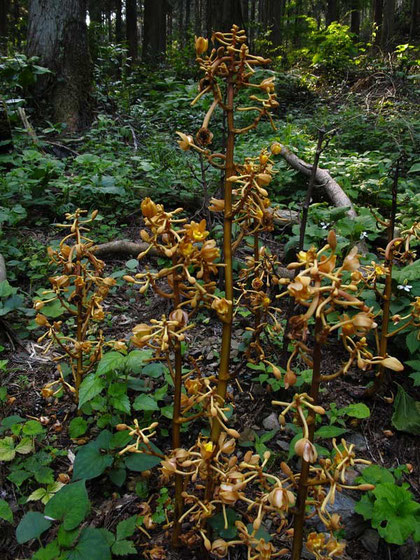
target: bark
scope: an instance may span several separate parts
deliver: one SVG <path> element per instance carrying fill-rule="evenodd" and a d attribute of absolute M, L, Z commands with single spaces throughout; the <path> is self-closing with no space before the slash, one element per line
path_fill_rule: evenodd
<path fill-rule="evenodd" d="M 360 17 L 359 0 L 352 0 L 351 5 L 351 14 L 350 31 L 355 34 L 357 38 L 359 38 L 360 30 Z"/>
<path fill-rule="evenodd" d="M 326 169 L 318 168 L 315 177 L 315 181 L 318 186 L 322 186 L 331 202 L 337 207 L 349 207 L 347 214 L 350 217 L 356 217 L 357 214 L 349 198 L 337 182 L 334 180 Z M 293 168 L 307 176 L 311 175 L 312 166 L 294 154 L 287 148 L 283 146 L 280 154 L 287 162 Z"/>
<path fill-rule="evenodd" d="M 241 1 L 239 0 L 207 0 L 207 19 L 208 37 L 215 31 L 229 32 L 234 23 L 244 29 L 244 20 L 242 12 Z"/>
<path fill-rule="evenodd" d="M 420 4 L 419 0 L 412 0 L 411 9 L 410 35 L 410 42 L 415 38 L 419 37 L 419 27 L 420 19 L 419 15 L 420 8 Z"/>
<path fill-rule="evenodd" d="M 39 64 L 51 70 L 53 74 L 41 76 L 36 85 L 33 92 L 38 101 L 46 100 L 52 105 L 55 121 L 67 123 L 67 129 L 71 132 L 82 129 L 91 123 L 91 103 L 92 65 L 89 52 L 86 21 L 86 0 L 68 0 L 64 2 L 57 2 L 53 0 L 30 0 L 29 7 L 27 49 L 28 56 L 36 56 L 40 58 Z"/>
<path fill-rule="evenodd" d="M 137 18 L 137 5 L 136 0 L 126 0 L 126 32 L 128 47 L 128 55 L 131 60 L 131 64 L 133 64 L 137 61 L 138 53 L 138 41 Z"/>
<path fill-rule="evenodd" d="M 103 2 L 99 0 L 89 0 L 88 3 L 88 8 L 90 21 L 99 24 L 103 23 L 102 22 L 102 4 Z"/>
<path fill-rule="evenodd" d="M 164 0 L 145 0 L 144 9 L 144 25 L 143 48 L 143 60 L 149 62 L 155 62 L 163 59 L 165 55 L 166 47 L 166 4 Z"/>
<path fill-rule="evenodd" d="M 0 54 L 6 55 L 7 51 L 7 46 L 8 24 L 8 16 L 10 5 L 10 0 L 0 0 Z"/>
<path fill-rule="evenodd" d="M 266 9 L 266 13 L 267 23 L 271 28 L 271 32 L 270 39 L 274 48 L 281 45 L 282 37 L 282 21 L 284 5 L 284 0 L 278 0 L 274 2 L 269 2 Z"/>
<path fill-rule="evenodd" d="M 382 31 L 383 9 L 383 0 L 374 0 L 374 17 L 373 15 L 374 21 L 372 22 L 376 24 L 376 29 L 375 44 L 380 44 L 381 35 Z"/>
<path fill-rule="evenodd" d="M 115 40 L 117 44 L 121 44 L 123 39 L 122 30 L 122 0 L 116 0 L 115 7 L 116 12 L 115 29 Z"/>
<path fill-rule="evenodd" d="M 338 21 L 339 19 L 338 1 L 336 0 L 328 0 L 327 5 L 326 19 L 326 23 L 327 27 L 334 21 Z"/>
<path fill-rule="evenodd" d="M 393 33 L 394 29 L 395 7 L 395 0 L 384 0 L 383 7 L 383 21 L 381 37 L 381 47 L 385 50 L 391 50 L 392 46 Z"/>

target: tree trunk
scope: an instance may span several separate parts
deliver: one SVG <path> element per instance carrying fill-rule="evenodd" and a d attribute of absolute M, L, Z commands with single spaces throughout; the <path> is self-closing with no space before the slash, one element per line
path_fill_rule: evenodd
<path fill-rule="evenodd" d="M 418 38 L 420 34 L 419 29 L 420 22 L 419 13 L 420 5 L 419 0 L 412 0 L 411 9 L 410 35 L 410 43 L 414 39 Z"/>
<path fill-rule="evenodd" d="M 198 37 L 202 35 L 202 22 L 201 17 L 202 19 L 201 1 L 199 0 L 194 0 L 194 27 L 195 35 Z"/>
<path fill-rule="evenodd" d="M 51 70 L 54 74 L 41 76 L 34 89 L 34 93 L 39 101 L 45 99 L 52 104 L 55 121 L 66 123 L 68 130 L 72 132 L 83 128 L 89 125 L 91 121 L 91 102 L 92 66 L 89 52 L 86 21 L 86 0 L 68 0 L 64 2 L 56 2 L 56 0 L 30 0 L 29 5 L 27 48 L 28 56 L 36 56 L 40 58 L 39 64 Z"/>
<path fill-rule="evenodd" d="M 98 24 L 102 24 L 102 1 L 98 0 L 89 0 L 88 4 L 88 8 L 90 21 Z"/>
<path fill-rule="evenodd" d="M 267 5 L 267 11 L 266 15 L 267 19 L 267 23 L 271 28 L 271 33 L 270 37 L 273 47 L 275 48 L 281 45 L 282 35 L 282 21 L 284 4 L 283 0 L 278 0 L 274 2 L 269 2 Z"/>
<path fill-rule="evenodd" d="M 383 7 L 383 21 L 381 37 L 381 47 L 385 50 L 389 51 L 392 47 L 392 42 L 394 26 L 395 10 L 395 0 L 384 0 Z"/>
<path fill-rule="evenodd" d="M 131 64 L 133 64 L 137 61 L 138 53 L 138 42 L 137 19 L 137 4 L 136 0 L 126 0 L 126 32 L 128 47 L 128 55 L 131 60 Z"/>
<path fill-rule="evenodd" d="M 374 7 L 373 22 L 376 27 L 375 44 L 379 46 L 381 39 L 382 28 L 383 12 L 383 0 L 374 0 Z"/>
<path fill-rule="evenodd" d="M 164 0 L 145 0 L 144 11 L 144 26 L 143 49 L 143 60 L 150 62 L 158 61 L 164 59 L 166 48 L 166 4 Z"/>
<path fill-rule="evenodd" d="M 7 47 L 8 25 L 8 16 L 10 5 L 10 0 L 0 0 L 0 55 L 2 54 L 7 55 Z"/>
<path fill-rule="evenodd" d="M 328 0 L 327 2 L 326 23 L 327 27 L 334 21 L 338 21 L 339 19 L 338 1 L 336 0 Z"/>
<path fill-rule="evenodd" d="M 359 38 L 360 30 L 360 17 L 359 0 L 352 0 L 351 3 L 351 14 L 350 31 L 355 34 L 357 38 Z"/>
<path fill-rule="evenodd" d="M 210 37 L 213 31 L 229 32 L 233 24 L 235 24 L 244 29 L 244 19 L 242 14 L 241 1 L 239 0 L 207 0 L 207 18 L 208 34 Z"/>
<path fill-rule="evenodd" d="M 116 12 L 115 35 L 115 39 L 117 44 L 121 44 L 123 39 L 122 32 L 122 0 L 116 0 L 115 7 Z"/>

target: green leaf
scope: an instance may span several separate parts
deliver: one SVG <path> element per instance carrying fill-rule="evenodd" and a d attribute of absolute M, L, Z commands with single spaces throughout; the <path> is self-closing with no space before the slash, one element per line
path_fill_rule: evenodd
<path fill-rule="evenodd" d="M 226 508 L 226 517 L 228 521 L 228 526 L 225 530 L 225 522 L 224 517 L 222 512 L 214 516 L 209 519 L 209 524 L 218 536 L 224 539 L 233 539 L 237 534 L 237 529 L 235 525 L 235 521 L 242 519 L 239 514 L 230 508 Z"/>
<path fill-rule="evenodd" d="M 37 489 L 31 493 L 27 499 L 27 502 L 32 501 L 36 501 L 40 500 L 46 496 L 47 492 L 48 491 L 44 488 L 39 488 Z"/>
<path fill-rule="evenodd" d="M 110 403 L 115 409 L 120 411 L 126 414 L 129 414 L 131 409 L 130 401 L 128 395 L 124 394 L 117 397 L 110 398 Z"/>
<path fill-rule="evenodd" d="M 33 420 L 28 420 L 23 426 L 22 433 L 28 436 L 35 436 L 44 433 L 45 431 L 40 422 Z"/>
<path fill-rule="evenodd" d="M 133 350 L 127 355 L 126 360 L 126 370 L 134 374 L 138 374 L 141 373 L 144 367 L 144 363 L 152 356 L 152 352 L 149 350 Z"/>
<path fill-rule="evenodd" d="M 124 468 L 119 468 L 117 469 L 113 469 L 109 471 L 109 477 L 110 479 L 116 486 L 121 487 L 124 483 L 126 479 L 126 469 Z"/>
<path fill-rule="evenodd" d="M 157 378 L 162 377 L 165 371 L 165 366 L 160 362 L 152 362 L 144 367 L 141 372 L 142 374 L 152 378 Z"/>
<path fill-rule="evenodd" d="M 349 430 L 335 426 L 321 426 L 315 433 L 315 438 L 332 438 L 337 437 L 347 432 Z"/>
<path fill-rule="evenodd" d="M 137 515 L 134 515 L 125 520 L 118 523 L 117 527 L 116 536 L 117 540 L 121 540 L 130 537 L 134 534 L 136 528 L 137 520 Z"/>
<path fill-rule="evenodd" d="M 106 384 L 105 380 L 98 377 L 93 373 L 86 376 L 83 380 L 80 386 L 79 391 L 79 409 L 87 402 L 91 400 L 101 392 L 105 388 Z"/>
<path fill-rule="evenodd" d="M 69 436 L 72 438 L 77 438 L 86 433 L 88 426 L 88 424 L 86 420 L 80 417 L 77 417 L 72 419 L 69 425 Z"/>
<path fill-rule="evenodd" d="M 31 453 L 34 449 L 34 446 L 32 438 L 28 437 L 26 437 L 21 439 L 21 440 L 17 445 L 15 449 L 17 453 L 23 454 L 27 454 Z"/>
<path fill-rule="evenodd" d="M 44 532 L 50 528 L 51 522 L 44 517 L 41 513 L 35 512 L 27 512 L 24 516 L 20 522 L 16 530 L 16 539 L 19 544 L 23 544 L 35 538 L 37 538 Z"/>
<path fill-rule="evenodd" d="M 420 172 L 420 163 L 416 163 L 412 165 L 408 172 L 409 173 L 413 173 Z"/>
<path fill-rule="evenodd" d="M 374 498 L 367 494 L 364 494 L 361 498 L 359 502 L 355 506 L 355 512 L 362 516 L 366 520 L 372 519 L 374 502 Z"/>
<path fill-rule="evenodd" d="M 113 434 L 109 444 L 110 449 L 114 449 L 124 447 L 131 441 L 132 437 L 129 430 L 122 430 Z"/>
<path fill-rule="evenodd" d="M 137 552 L 136 548 L 133 542 L 128 540 L 122 540 L 120 541 L 116 541 L 112 546 L 112 553 L 116 555 L 117 556 L 123 556 L 131 554 L 136 554 Z"/>
<path fill-rule="evenodd" d="M 372 526 L 377 529 L 380 535 L 389 543 L 400 545 L 404 543 L 415 530 L 419 521 L 417 516 L 420 510 L 420 505 L 413 500 L 413 496 L 407 489 L 397 486 L 393 483 L 385 483 L 377 486 L 373 492 L 377 499 L 374 504 L 372 516 Z"/>
<path fill-rule="evenodd" d="M 60 545 L 65 548 L 69 548 L 73 545 L 79 534 L 79 529 L 78 527 L 70 531 L 66 531 L 63 527 L 64 526 L 60 526 L 59 531 L 58 529 L 57 539 Z"/>
<path fill-rule="evenodd" d="M 5 418 L 1 421 L 1 427 L 5 429 L 11 428 L 13 425 L 18 424 L 22 422 L 24 422 L 24 418 L 21 417 L 17 415 L 13 415 Z"/>
<path fill-rule="evenodd" d="M 378 465 L 371 465 L 362 470 L 361 477 L 358 477 L 357 481 L 365 482 L 370 484 L 377 485 L 383 483 L 394 483 L 394 478 L 392 473 L 385 468 Z"/>
<path fill-rule="evenodd" d="M 115 372 L 124 370 L 126 363 L 127 358 L 122 354 L 118 352 L 112 351 L 103 355 L 103 356 L 98 365 L 97 370 L 97 375 L 102 375 Z"/>
<path fill-rule="evenodd" d="M 399 430 L 411 433 L 416 435 L 420 435 L 420 401 L 415 401 L 412 397 L 408 395 L 400 385 L 398 385 L 398 391 L 394 403 L 394 412 L 392 418 L 392 425 Z"/>
<path fill-rule="evenodd" d="M 418 340 L 417 336 L 417 332 L 416 330 L 412 330 L 406 337 L 406 343 L 407 347 L 411 354 L 415 354 L 418 349 L 420 349 L 420 340 Z"/>
<path fill-rule="evenodd" d="M 80 536 L 79 540 L 75 548 L 70 552 L 66 558 L 66 560 L 111 560 L 111 554 L 109 545 L 104 537 L 103 530 L 89 527 L 82 530 Z"/>
<path fill-rule="evenodd" d="M 109 454 L 102 451 L 94 441 L 78 449 L 74 463 L 73 471 L 74 479 L 77 480 L 82 479 L 89 480 L 100 476 L 106 469 L 112 465 L 113 461 L 113 457 Z"/>
<path fill-rule="evenodd" d="M 57 560 L 60 556 L 60 548 L 56 539 L 50 543 L 44 548 L 40 548 L 34 555 L 31 560 Z"/>
<path fill-rule="evenodd" d="M 34 474 L 36 481 L 40 483 L 41 484 L 52 484 L 54 481 L 54 471 L 50 467 L 44 466 L 40 466 L 40 467 Z"/>
<path fill-rule="evenodd" d="M 368 406 L 363 403 L 353 403 L 355 404 L 351 404 L 341 410 L 343 412 L 349 416 L 352 417 L 360 419 L 368 418 L 370 415 L 370 410 Z"/>
<path fill-rule="evenodd" d="M 0 499 L 0 518 L 11 523 L 13 523 L 13 514 L 11 509 L 9 505 L 4 499 Z"/>
<path fill-rule="evenodd" d="M 143 453 L 132 453 L 126 457 L 125 461 L 125 465 L 131 470 L 137 472 L 142 472 L 150 469 L 161 463 L 161 459 L 157 457 Z"/>
<path fill-rule="evenodd" d="M 149 395 L 142 394 L 137 396 L 133 404 L 134 410 L 141 411 L 155 411 L 160 409 L 156 401 Z"/>
<path fill-rule="evenodd" d="M 85 486 L 85 481 L 83 480 L 65 486 L 55 494 L 45 507 L 45 515 L 57 520 L 63 521 L 63 526 L 65 530 L 71 530 L 78 526 L 85 518 L 89 510 L 90 504 Z"/>
<path fill-rule="evenodd" d="M 420 258 L 412 263 L 406 266 L 399 270 L 393 270 L 393 278 L 400 284 L 404 284 L 404 282 L 410 283 L 416 280 L 420 277 Z"/>
<path fill-rule="evenodd" d="M 17 290 L 11 286 L 7 280 L 4 280 L 0 282 L 0 298 L 6 298 L 14 294 Z"/>
<path fill-rule="evenodd" d="M 14 446 L 14 441 L 12 437 L 8 436 L 0 440 L 0 461 L 9 461 L 13 460 L 16 454 L 16 452 Z"/>

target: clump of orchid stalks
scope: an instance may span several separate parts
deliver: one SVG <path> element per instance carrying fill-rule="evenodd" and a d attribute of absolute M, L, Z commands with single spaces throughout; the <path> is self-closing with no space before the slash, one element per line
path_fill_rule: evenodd
<path fill-rule="evenodd" d="M 223 213 L 223 254 L 224 306 L 222 344 L 217 386 L 217 391 L 222 403 L 225 399 L 230 376 L 229 372 L 234 306 L 234 293 L 232 256 L 245 235 L 253 235 L 256 261 L 259 254 L 258 232 L 273 230 L 273 212 L 266 188 L 271 180 L 273 163 L 268 152 L 264 149 L 257 158 L 247 157 L 243 164 L 235 163 L 234 155 L 236 137 L 255 129 L 262 118 L 267 118 L 275 131 L 275 127 L 270 112 L 278 107 L 273 76 L 259 81 L 253 81 L 255 68 L 266 65 L 271 61 L 251 54 L 247 45 L 245 31 L 234 25 L 229 33 L 214 32 L 212 38 L 214 46 L 209 52 L 209 41 L 202 37 L 196 38 L 197 61 L 203 74 L 199 84 L 199 93 L 193 101 L 193 106 L 204 96 L 208 95 L 214 98 L 203 120 L 202 126 L 195 135 L 178 132 L 180 149 L 197 152 L 213 166 L 222 170 L 224 175 L 223 198 L 212 198 L 210 210 Z M 221 151 L 211 149 L 214 135 L 211 129 L 211 120 L 217 110 L 223 111 L 226 121 L 226 147 Z M 216 448 L 223 425 L 215 418 L 212 424 L 211 439 Z M 249 104 L 237 107 L 237 96 L 241 90 L 249 90 Z M 245 116 L 249 114 L 254 116 L 250 124 L 236 122 L 238 114 Z M 238 239 L 233 239 L 232 228 L 234 223 L 240 226 Z"/>
<path fill-rule="evenodd" d="M 47 398 L 55 395 L 63 389 L 71 394 L 77 402 L 80 385 L 83 379 L 95 366 L 100 359 L 105 342 L 102 331 L 98 326 L 106 317 L 102 304 L 110 289 L 117 282 L 111 277 L 104 277 L 105 263 L 94 256 L 94 242 L 85 235 L 89 230 L 86 226 L 96 218 L 98 212 L 94 210 L 89 217 L 83 217 L 88 211 L 78 209 L 72 214 L 66 214 L 67 223 L 56 226 L 69 231 L 60 242 L 58 249 L 48 248 L 48 256 L 60 271 L 57 275 L 50 277 L 51 289 L 44 292 L 46 299 L 35 301 L 34 308 L 40 312 L 46 304 L 58 300 L 64 311 L 73 321 L 50 321 L 43 313 L 38 313 L 35 320 L 38 325 L 47 329 L 37 342 L 48 340 L 43 352 L 48 352 L 52 346 L 61 353 L 55 358 L 60 376 L 58 380 L 48 383 L 42 390 L 42 395 Z M 64 361 L 70 365 L 72 377 L 71 383 L 64 378 L 60 363 Z M 123 342 L 107 342 L 117 349 L 125 348 Z"/>
<path fill-rule="evenodd" d="M 292 386 L 298 381 L 293 365 L 298 358 L 313 370 L 310 393 L 296 394 L 291 402 L 273 401 L 273 404 L 284 407 L 279 419 L 281 424 L 285 425 L 285 415 L 293 410 L 296 423 L 302 427 L 302 438 L 295 443 L 295 452 L 302 460 L 297 496 L 297 506 L 294 521 L 294 533 L 292 559 L 299 560 L 303 543 L 306 506 L 314 500 L 314 492 L 323 496 L 321 506 L 315 508 L 322 522 L 332 523 L 331 527 L 337 523 L 326 516 L 326 505 L 333 502 L 336 490 L 353 487 L 345 485 L 345 469 L 355 461 L 353 447 L 348 447 L 344 441 L 342 451 L 333 443 L 336 453 L 335 460 L 320 460 L 321 471 L 315 466 L 318 456 L 314 443 L 316 414 L 323 415 L 325 410 L 317 404 L 321 382 L 329 382 L 342 375 L 346 375 L 353 365 L 364 371 L 368 371 L 380 365 L 399 372 L 404 368 L 397 358 L 380 353 L 375 316 L 372 308 L 367 307 L 359 294 L 371 286 L 369 275 L 363 272 L 356 246 L 339 264 L 336 253 L 337 243 L 335 233 L 331 230 L 326 243 L 320 250 L 313 246 L 307 251 L 300 251 L 296 262 L 289 264 L 288 268 L 297 272 L 293 279 L 284 279 L 279 283 L 287 286 L 286 290 L 277 297 L 291 296 L 302 310 L 300 314 L 290 317 L 290 337 L 293 349 L 288 360 L 284 379 L 286 387 Z M 321 367 L 323 348 L 330 336 L 338 334 L 348 356 L 335 372 L 323 373 Z M 342 549 L 334 540 L 325 541 L 320 535 L 311 534 L 308 548 L 321 559 L 325 551 Z M 317 481 L 331 482 L 329 493 L 323 495 Z M 365 485 L 356 489 L 366 490 Z M 310 346 L 310 337 L 315 339 Z M 309 478 L 316 472 L 316 478 Z M 370 342 L 373 338 L 373 350 Z"/>

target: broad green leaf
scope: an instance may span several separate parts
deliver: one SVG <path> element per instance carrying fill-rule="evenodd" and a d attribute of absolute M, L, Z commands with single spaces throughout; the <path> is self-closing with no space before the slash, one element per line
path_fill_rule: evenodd
<path fill-rule="evenodd" d="M 65 530 L 72 530 L 84 520 L 89 510 L 90 504 L 85 486 L 85 481 L 83 480 L 65 486 L 59 490 L 47 504 L 45 510 L 45 515 L 54 519 L 62 521 Z"/>
<path fill-rule="evenodd" d="M 31 493 L 27 499 L 27 502 L 32 501 L 36 501 L 40 500 L 46 496 L 47 492 L 48 491 L 44 488 L 39 488 L 37 489 Z"/>
<path fill-rule="evenodd" d="M 87 421 L 84 418 L 78 417 L 72 419 L 69 425 L 69 436 L 72 438 L 77 438 L 84 434 L 87 431 L 88 425 Z"/>
<path fill-rule="evenodd" d="M 112 351 L 103 355 L 103 356 L 98 365 L 97 370 L 97 375 L 102 375 L 115 372 L 124 370 L 126 363 L 127 358 L 122 354 L 118 352 Z"/>
<path fill-rule="evenodd" d="M 409 283 L 416 280 L 420 277 L 420 259 L 408 265 L 399 270 L 393 270 L 393 277 L 399 284 L 403 284 L 405 281 Z"/>
<path fill-rule="evenodd" d="M 165 371 L 165 366 L 160 362 L 153 362 L 143 367 L 143 368 L 141 373 L 149 377 L 156 378 L 162 377 Z"/>
<path fill-rule="evenodd" d="M 6 298 L 16 293 L 16 289 L 11 286 L 7 280 L 4 280 L 0 282 L 0 298 Z"/>
<path fill-rule="evenodd" d="M 27 454 L 31 453 L 34 449 L 34 446 L 32 438 L 28 437 L 26 437 L 21 439 L 21 440 L 17 445 L 15 449 L 17 453 L 23 454 Z"/>
<path fill-rule="evenodd" d="M 127 473 L 125 468 L 119 468 L 117 469 L 113 469 L 109 471 L 108 475 L 110 479 L 116 486 L 121 487 L 124 483 L 125 482 Z"/>
<path fill-rule="evenodd" d="M 113 461 L 113 457 L 107 453 L 104 453 L 94 441 L 78 449 L 74 463 L 73 470 L 74 479 L 77 480 L 82 479 L 89 480 L 100 476 L 106 469 L 112 465 Z"/>
<path fill-rule="evenodd" d="M 137 396 L 133 404 L 134 410 L 141 411 L 155 411 L 160 409 L 156 401 L 149 395 L 142 394 Z"/>
<path fill-rule="evenodd" d="M 390 472 L 385 468 L 378 465 L 371 465 L 362 470 L 361 477 L 358 477 L 357 481 L 365 482 L 371 484 L 376 485 L 384 483 L 394 483 L 394 478 L 391 472 Z"/>
<path fill-rule="evenodd" d="M 385 483 L 377 486 L 373 492 L 376 498 L 373 509 L 372 516 L 372 525 L 386 541 L 393 544 L 402 545 L 415 530 L 419 520 L 418 516 L 420 509 L 420 505 L 413 500 L 413 495 L 404 488 L 397 486 L 393 483 Z"/>
<path fill-rule="evenodd" d="M 132 453 L 125 457 L 125 463 L 128 469 L 137 472 L 142 472 L 150 469 L 161 463 L 161 459 L 160 458 L 142 453 Z"/>
<path fill-rule="evenodd" d="M 412 165 L 408 172 L 409 173 L 413 173 L 420 172 L 420 163 L 416 163 Z"/>
<path fill-rule="evenodd" d="M 66 531 L 63 527 L 64 526 L 60 526 L 58 531 L 57 538 L 57 539 L 59 543 L 62 547 L 69 548 L 73 545 L 79 534 L 79 527 L 76 528 L 70 531 Z"/>
<path fill-rule="evenodd" d="M 60 556 L 60 548 L 56 539 L 50 543 L 44 548 L 40 548 L 34 555 L 31 560 L 57 560 Z"/>
<path fill-rule="evenodd" d="M 110 398 L 110 403 L 115 409 L 120 411 L 126 414 L 129 414 L 131 409 L 130 401 L 128 395 L 124 394 L 117 397 L 114 397 Z"/>
<path fill-rule="evenodd" d="M 349 416 L 352 417 L 360 419 L 368 418 L 370 415 L 370 410 L 368 406 L 363 403 L 355 403 L 349 405 L 343 409 L 343 412 Z"/>
<path fill-rule="evenodd" d="M 96 396 L 105 388 L 106 384 L 105 380 L 98 377 L 93 373 L 86 376 L 83 380 L 80 386 L 79 391 L 79 408 L 81 408 L 85 403 L 90 401 Z"/>
<path fill-rule="evenodd" d="M 349 430 L 335 426 L 321 426 L 315 433 L 315 438 L 334 438 L 339 436 L 347 432 Z"/>
<path fill-rule="evenodd" d="M 13 437 L 8 436 L 0 440 L 0 461 L 9 461 L 13 460 L 16 454 Z"/>
<path fill-rule="evenodd" d="M 420 434 L 420 401 L 416 401 L 411 396 L 406 393 L 402 387 L 398 384 L 398 389 L 394 404 L 394 412 L 392 418 L 392 425 L 399 430 L 411 433 L 416 435 Z"/>
<path fill-rule="evenodd" d="M 13 415 L 5 418 L 1 421 L 1 427 L 7 429 L 18 423 L 24 422 L 24 418 L 21 417 L 17 415 Z"/>
<path fill-rule="evenodd" d="M 133 542 L 128 540 L 119 540 L 121 541 L 116 541 L 112 546 L 112 553 L 117 556 L 125 556 L 131 554 L 136 554 L 137 552 L 136 548 Z"/>
<path fill-rule="evenodd" d="M 0 499 L 0 518 L 11 523 L 13 523 L 13 514 L 11 509 L 8 503 L 4 499 Z"/>
<path fill-rule="evenodd" d="M 126 360 L 126 370 L 134 374 L 138 374 L 142 372 L 144 365 L 147 361 L 152 356 L 152 352 L 149 350 L 133 350 L 127 355 Z"/>
<path fill-rule="evenodd" d="M 103 530 L 89 527 L 82 530 L 76 547 L 70 552 L 66 558 L 66 560 L 111 560 L 111 554 L 109 545 L 104 537 Z"/>
<path fill-rule="evenodd" d="M 29 436 L 35 436 L 44 433 L 45 431 L 40 422 L 34 420 L 30 420 L 26 422 L 25 423 L 22 430 L 23 434 Z"/>
<path fill-rule="evenodd" d="M 42 484 L 52 484 L 54 481 L 54 472 L 52 468 L 45 466 L 41 466 L 37 469 L 35 473 L 34 473 L 36 481 Z"/>
<path fill-rule="evenodd" d="M 372 519 L 374 502 L 374 498 L 367 494 L 363 494 L 359 502 L 355 506 L 355 512 L 362 516 L 366 520 Z"/>
<path fill-rule="evenodd" d="M 110 442 L 109 447 L 110 449 L 114 449 L 122 447 L 124 447 L 132 440 L 132 436 L 130 436 L 130 431 L 128 430 L 122 430 L 113 434 L 111 439 Z"/>
<path fill-rule="evenodd" d="M 16 539 L 19 544 L 23 544 L 35 538 L 37 538 L 51 526 L 51 522 L 44 517 L 41 513 L 35 512 L 27 512 L 24 516 L 20 522 L 16 530 Z"/>
<path fill-rule="evenodd" d="M 225 522 L 224 517 L 222 512 L 210 518 L 208 522 L 216 534 L 218 536 L 224 539 L 230 539 L 234 538 L 237 534 L 237 529 L 235 525 L 235 521 L 242 519 L 237 512 L 230 508 L 226 508 L 226 516 L 228 523 L 228 527 L 229 528 L 225 529 Z"/>
<path fill-rule="evenodd" d="M 416 352 L 416 351 L 420 349 L 420 340 L 418 340 L 417 336 L 417 332 L 416 330 L 412 330 L 406 337 L 406 343 L 407 347 L 410 352 L 413 356 Z"/>
<path fill-rule="evenodd" d="M 117 527 L 116 536 L 117 540 L 121 540 L 130 537 L 134 534 L 136 528 L 137 520 L 137 515 L 133 515 L 127 519 L 122 521 L 118 523 Z"/>

